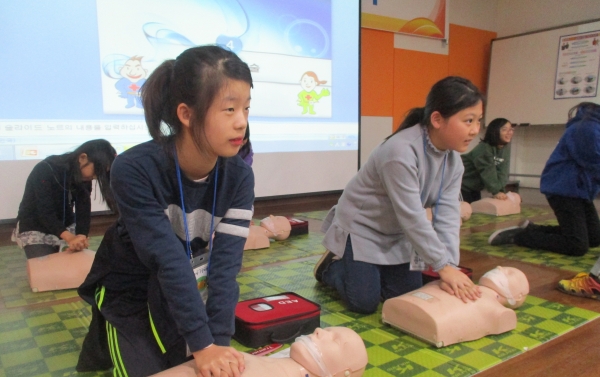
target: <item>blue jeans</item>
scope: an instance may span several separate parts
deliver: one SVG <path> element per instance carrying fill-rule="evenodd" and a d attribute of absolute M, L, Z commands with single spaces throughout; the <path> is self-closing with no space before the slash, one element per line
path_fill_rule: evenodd
<path fill-rule="evenodd" d="M 323 283 L 337 290 L 350 311 L 366 314 L 374 313 L 382 299 L 384 300 L 395 297 L 422 287 L 422 275 L 420 271 L 410 271 L 408 263 L 397 265 L 378 265 L 354 260 L 351 240 L 349 235 L 346 245 L 344 255 L 341 260 L 332 262 L 323 273 Z"/>

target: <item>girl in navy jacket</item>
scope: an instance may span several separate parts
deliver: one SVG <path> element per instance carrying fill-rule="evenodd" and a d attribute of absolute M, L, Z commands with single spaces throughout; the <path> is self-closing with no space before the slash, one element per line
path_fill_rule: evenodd
<path fill-rule="evenodd" d="M 251 218 L 254 198 L 254 177 L 251 168 L 237 155 L 247 127 L 252 79 L 248 66 L 233 52 L 217 46 L 200 46 L 186 50 L 174 60 L 167 60 L 153 72 L 141 90 L 146 122 L 153 140 L 129 149 L 116 159 L 111 172 L 111 184 L 120 213 L 119 219 L 107 232 L 100 246 L 90 273 L 79 290 L 80 295 L 93 306 L 93 319 L 80 356 L 78 371 L 102 369 L 113 365 L 116 376 L 148 376 L 184 362 L 192 355 L 202 376 L 220 375 L 239 376 L 245 368 L 242 354 L 229 346 L 234 330 L 234 311 L 240 294 L 236 276 L 241 267 L 243 250 Z M 100 357 L 107 354 L 105 344 L 110 349 L 111 361 Z"/>

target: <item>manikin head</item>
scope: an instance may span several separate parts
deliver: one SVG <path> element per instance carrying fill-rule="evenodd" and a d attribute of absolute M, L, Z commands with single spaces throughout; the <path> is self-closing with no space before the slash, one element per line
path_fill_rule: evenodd
<path fill-rule="evenodd" d="M 360 336 L 354 331 L 348 328 L 342 327 L 329 327 L 324 329 L 318 328 L 310 335 L 298 337 L 295 342 L 291 345 L 290 353 L 290 357 L 305 368 L 314 375 L 324 377 L 328 376 L 335 377 L 357 377 L 362 376 L 368 360 L 366 348 Z"/>
<path fill-rule="evenodd" d="M 472 214 L 472 208 L 470 204 L 466 202 L 462 201 L 460 203 L 460 216 L 463 222 L 469 220 Z"/>
<path fill-rule="evenodd" d="M 267 230 L 267 236 L 276 240 L 284 240 L 288 238 L 291 230 L 291 225 L 289 221 L 286 217 L 282 216 L 276 216 L 270 215 L 269 217 L 265 218 L 260 221 L 260 226 Z"/>
<path fill-rule="evenodd" d="M 529 284 L 527 278 L 523 272 L 513 267 L 502 267 L 498 266 L 484 274 L 479 281 L 480 285 L 487 287 L 497 292 L 500 302 L 505 306 L 514 309 L 522 305 L 526 298 L 529 292 Z"/>

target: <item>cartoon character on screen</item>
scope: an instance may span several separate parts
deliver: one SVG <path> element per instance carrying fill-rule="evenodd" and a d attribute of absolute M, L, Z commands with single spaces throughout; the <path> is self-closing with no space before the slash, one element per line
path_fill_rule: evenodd
<path fill-rule="evenodd" d="M 142 56 L 133 56 L 127 60 L 119 70 L 120 78 L 115 85 L 120 94 L 120 97 L 127 99 L 127 103 L 124 108 L 131 108 L 135 106 L 138 108 L 143 108 L 139 92 L 142 86 L 145 82 L 148 74 L 148 70 L 143 68 L 142 63 Z"/>
<path fill-rule="evenodd" d="M 311 71 L 307 71 L 301 76 L 300 84 L 303 90 L 298 93 L 298 105 L 303 108 L 302 114 L 308 114 L 315 115 L 314 104 L 318 103 L 319 99 L 326 96 L 330 96 L 330 92 L 327 88 L 322 89 L 320 93 L 316 92 L 315 88 L 320 85 L 326 84 L 327 80 L 320 81 L 316 73 Z"/>

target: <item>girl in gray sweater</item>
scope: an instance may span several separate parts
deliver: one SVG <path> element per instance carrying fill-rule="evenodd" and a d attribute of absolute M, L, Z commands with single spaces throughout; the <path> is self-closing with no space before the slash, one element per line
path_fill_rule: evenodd
<path fill-rule="evenodd" d="M 470 142 L 478 135 L 482 116 L 483 96 L 469 80 L 459 77 L 447 77 L 436 83 L 428 94 L 425 107 L 412 109 L 398 129 L 374 150 L 367 162 L 347 185 L 336 206 L 331 209 L 322 228 L 326 232 L 323 243 L 328 250 L 315 266 L 315 276 L 318 281 L 336 289 L 351 311 L 362 313 L 374 313 L 380 301 L 401 295 L 422 286 L 421 271 L 430 266 L 439 273 L 442 282 L 441 289 L 466 301 L 478 299 L 480 292 L 470 279 L 456 268 L 459 262 L 459 229 L 460 225 L 459 198 L 463 168 L 460 153 L 466 151 Z M 433 222 L 427 219 L 425 208 L 432 208 Z"/>

